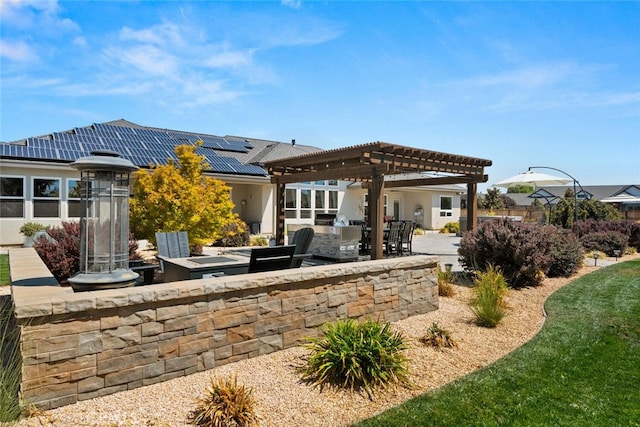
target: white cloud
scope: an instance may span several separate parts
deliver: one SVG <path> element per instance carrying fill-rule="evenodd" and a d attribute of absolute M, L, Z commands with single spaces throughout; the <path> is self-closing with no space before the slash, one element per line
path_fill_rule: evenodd
<path fill-rule="evenodd" d="M 0 57 L 6 58 L 15 61 L 24 62 L 31 61 L 37 59 L 37 55 L 35 51 L 28 45 L 24 41 L 12 42 L 0 39 Z"/>
<path fill-rule="evenodd" d="M 293 9 L 300 9 L 302 6 L 302 1 L 300 0 L 282 0 L 281 3 L 285 6 L 289 7 Z"/>
<path fill-rule="evenodd" d="M 203 65 L 214 68 L 225 68 L 229 67 L 234 68 L 246 66 L 250 65 L 252 62 L 252 52 L 248 51 L 224 51 L 212 55 L 203 61 Z"/>
<path fill-rule="evenodd" d="M 179 60 L 172 54 L 166 51 L 150 45 L 127 48 L 116 47 L 105 49 L 105 54 L 111 61 L 124 67 L 124 71 L 129 71 L 133 68 L 147 75 L 172 77 L 179 73 Z"/>
<path fill-rule="evenodd" d="M 182 45 L 182 30 L 177 25 L 170 23 L 164 23 L 145 29 L 139 30 L 135 30 L 128 27 L 123 27 L 120 32 L 119 36 L 122 41 L 133 41 L 143 43 L 151 43 L 159 46 L 166 45 Z"/>

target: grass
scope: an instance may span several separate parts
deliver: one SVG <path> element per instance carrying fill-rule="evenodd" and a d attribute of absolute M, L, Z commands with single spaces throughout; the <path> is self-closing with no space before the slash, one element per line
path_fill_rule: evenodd
<path fill-rule="evenodd" d="M 493 364 L 437 390 L 415 398 L 357 425 L 362 427 L 379 426 L 498 426 L 502 425 L 515 426 L 553 425 L 558 426 L 640 426 L 640 406 L 638 402 L 638 385 L 640 381 L 640 259 L 609 266 L 582 277 L 553 294 L 546 303 L 548 319 L 540 333 L 524 346 Z"/>
<path fill-rule="evenodd" d="M 9 264 L 9 258 L 8 254 L 0 254 L 0 286 L 6 286 L 10 285 Z"/>
<path fill-rule="evenodd" d="M 18 398 L 18 394 L 21 375 L 21 362 L 19 350 L 19 333 L 13 317 L 13 310 L 11 298 L 4 297 L 0 299 L 0 424 L 15 420 L 19 417 L 21 410 Z"/>

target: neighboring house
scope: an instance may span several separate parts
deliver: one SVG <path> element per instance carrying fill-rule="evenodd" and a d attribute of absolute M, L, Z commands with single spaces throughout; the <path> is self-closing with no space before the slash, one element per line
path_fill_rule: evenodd
<path fill-rule="evenodd" d="M 585 185 L 577 187 L 576 195 L 578 200 L 588 200 L 592 199 L 611 204 L 620 211 L 624 218 L 631 219 L 640 219 L 640 185 Z M 517 208 L 526 209 L 537 199 L 543 206 L 556 205 L 565 195 L 567 190 L 573 191 L 573 184 L 565 186 L 546 186 L 538 187 L 532 194 L 512 193 L 507 193 L 506 196 L 512 199 L 515 203 Z"/>
<path fill-rule="evenodd" d="M 78 221 L 80 209 L 77 191 L 79 172 L 69 166 L 76 159 L 87 156 L 94 150 L 112 150 L 142 168 L 166 163 L 168 158 L 176 159 L 173 148 L 178 145 L 204 141 L 196 152 L 205 156 L 211 168 L 206 174 L 224 181 L 231 189 L 231 198 L 241 219 L 248 224 L 253 234 L 272 234 L 275 229 L 275 190 L 266 171 L 260 165 L 268 161 L 322 151 L 318 147 L 234 136 L 219 136 L 141 126 L 125 120 L 117 120 L 7 143 L 0 143 L 0 245 L 21 244 L 24 238 L 19 232 L 20 226 L 27 222 L 37 222 L 46 225 L 58 225 L 63 221 Z M 357 183 L 338 181 L 319 181 L 287 185 L 286 194 L 286 224 L 313 224 L 318 213 L 342 214 L 350 219 L 364 219 L 367 211 L 366 191 Z M 439 229 L 448 221 L 457 221 L 460 215 L 460 195 L 465 189 L 456 185 L 391 189 L 385 196 L 385 214 L 397 219 L 414 220 L 426 229 Z"/>

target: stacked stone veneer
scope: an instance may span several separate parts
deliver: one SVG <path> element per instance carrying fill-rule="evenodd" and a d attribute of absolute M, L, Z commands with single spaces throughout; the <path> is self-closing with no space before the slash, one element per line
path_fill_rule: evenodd
<path fill-rule="evenodd" d="M 75 402 L 159 382 L 297 345 L 307 337 L 317 335 L 321 324 L 340 318 L 370 317 L 386 321 L 393 321 L 435 310 L 438 305 L 436 257 L 419 256 L 311 267 L 289 270 L 186 281 L 122 289 L 74 293 L 69 288 L 57 286 L 33 249 L 10 250 L 13 298 L 16 318 L 21 330 L 22 372 L 22 392 L 24 400 L 41 408 L 53 408 Z"/>

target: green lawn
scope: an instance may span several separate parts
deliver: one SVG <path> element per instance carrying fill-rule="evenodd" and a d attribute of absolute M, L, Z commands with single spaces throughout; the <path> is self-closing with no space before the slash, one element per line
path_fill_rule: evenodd
<path fill-rule="evenodd" d="M 581 278 L 553 294 L 546 303 L 548 319 L 541 332 L 524 346 L 493 364 L 433 392 L 417 397 L 374 418 L 360 422 L 359 426 L 640 426 L 640 259 L 604 268 Z"/>
<path fill-rule="evenodd" d="M 10 284 L 9 267 L 9 258 L 8 254 L 0 254 L 0 286 L 7 286 Z"/>

